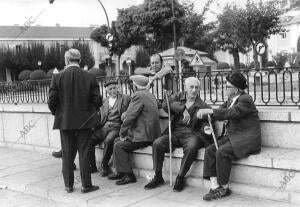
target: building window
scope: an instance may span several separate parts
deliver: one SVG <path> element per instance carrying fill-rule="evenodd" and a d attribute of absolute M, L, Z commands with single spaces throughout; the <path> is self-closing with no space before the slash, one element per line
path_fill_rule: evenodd
<path fill-rule="evenodd" d="M 285 33 L 280 33 L 282 39 L 285 39 L 286 37 L 286 33 L 284 32 Z"/>

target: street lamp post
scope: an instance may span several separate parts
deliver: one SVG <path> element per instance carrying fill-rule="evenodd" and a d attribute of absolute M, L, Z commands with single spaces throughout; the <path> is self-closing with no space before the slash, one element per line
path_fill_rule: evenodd
<path fill-rule="evenodd" d="M 173 31 L 174 45 L 173 44 L 174 50 L 174 54 L 177 48 L 176 32 L 175 16 L 174 0 L 171 1 L 172 5 L 172 9 L 173 23 Z M 179 72 L 178 67 L 178 63 L 176 59 L 174 57 L 174 61 L 175 69 L 178 75 Z"/>
<path fill-rule="evenodd" d="M 42 61 L 41 63 L 40 59 L 37 63 L 39 68 L 40 71 L 41 69 Z"/>

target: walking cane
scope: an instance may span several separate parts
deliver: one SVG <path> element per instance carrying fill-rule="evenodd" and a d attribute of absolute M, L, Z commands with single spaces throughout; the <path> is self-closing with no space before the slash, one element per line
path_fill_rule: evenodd
<path fill-rule="evenodd" d="M 172 185 L 172 149 L 171 132 L 171 128 L 170 107 L 168 98 L 167 93 L 166 89 L 165 91 L 164 89 L 165 95 L 168 111 L 168 124 L 169 140 L 169 171 L 170 175 L 169 173 L 170 179 L 170 188 Z"/>
<path fill-rule="evenodd" d="M 218 146 L 216 138 L 212 124 L 211 119 L 211 117 L 209 113 L 208 116 L 208 120 L 211 130 L 214 141 L 216 148 L 217 150 L 218 148 Z"/>
<path fill-rule="evenodd" d="M 101 111 L 99 110 L 96 111 L 89 117 L 88 118 L 85 122 L 83 122 L 79 128 L 79 130 L 82 129 L 83 125 L 84 127 L 86 123 L 98 113 Z"/>

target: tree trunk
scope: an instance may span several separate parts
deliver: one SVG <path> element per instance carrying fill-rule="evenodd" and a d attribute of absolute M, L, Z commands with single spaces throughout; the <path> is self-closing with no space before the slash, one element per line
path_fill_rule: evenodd
<path fill-rule="evenodd" d="M 121 54 L 118 54 L 116 62 L 116 76 L 120 76 L 120 60 Z"/>
<path fill-rule="evenodd" d="M 258 69 L 260 68 L 260 64 L 258 60 L 258 54 L 256 52 L 255 48 L 255 44 L 252 43 L 253 53 L 253 57 L 255 68 Z"/>
<path fill-rule="evenodd" d="M 238 49 L 234 49 L 233 48 L 232 53 L 234 60 L 234 71 L 239 71 L 240 69 L 240 64 L 239 53 Z"/>

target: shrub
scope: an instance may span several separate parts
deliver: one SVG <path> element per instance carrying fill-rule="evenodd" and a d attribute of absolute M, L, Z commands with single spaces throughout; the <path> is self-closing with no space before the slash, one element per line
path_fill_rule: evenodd
<path fill-rule="evenodd" d="M 30 75 L 30 80 L 42 80 L 47 78 L 46 73 L 44 71 L 40 70 L 37 70 L 33 71 Z"/>
<path fill-rule="evenodd" d="M 230 69 L 230 65 L 228 63 L 224 62 L 220 62 L 218 63 L 217 64 L 217 69 Z"/>
<path fill-rule="evenodd" d="M 18 79 L 22 81 L 29 80 L 30 78 L 30 74 L 33 72 L 29 70 L 23 70 L 23 72 L 22 70 L 18 76 Z"/>
<path fill-rule="evenodd" d="M 276 63 L 273 61 L 269 61 L 266 63 L 266 67 L 276 67 Z"/>
<path fill-rule="evenodd" d="M 247 66 L 243 63 L 240 63 L 240 69 L 245 69 L 246 67 Z"/>
<path fill-rule="evenodd" d="M 249 69 L 255 68 L 255 64 L 253 60 L 248 66 Z"/>
<path fill-rule="evenodd" d="M 46 75 L 47 79 L 51 79 L 53 74 L 54 69 L 50 69 L 47 73 Z"/>
<path fill-rule="evenodd" d="M 105 76 L 106 74 L 104 70 L 97 68 L 92 68 L 88 70 L 88 72 L 94 74 L 96 77 L 101 76 Z"/>
<path fill-rule="evenodd" d="M 129 75 L 128 72 L 124 71 L 120 71 L 120 75 L 122 76 L 126 76 Z"/>
<path fill-rule="evenodd" d="M 274 55 L 273 58 L 276 62 L 277 63 L 276 66 L 279 67 L 284 67 L 285 64 L 288 60 L 288 54 L 286 53 L 277 53 L 275 57 Z"/>

